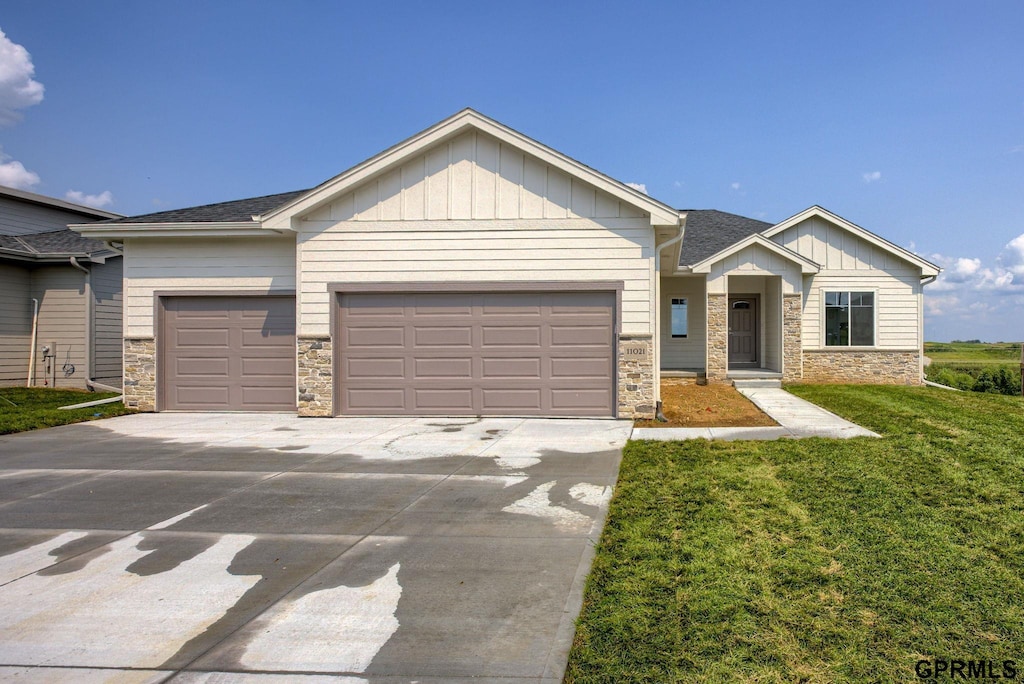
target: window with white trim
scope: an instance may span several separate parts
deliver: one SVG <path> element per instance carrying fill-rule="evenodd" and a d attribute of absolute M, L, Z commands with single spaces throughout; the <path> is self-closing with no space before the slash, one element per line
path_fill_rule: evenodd
<path fill-rule="evenodd" d="M 688 334 L 688 307 L 687 298 L 671 298 L 671 336 L 674 338 L 686 338 Z"/>
<path fill-rule="evenodd" d="M 873 346 L 875 342 L 875 293 L 868 291 L 844 291 L 840 292 L 825 292 L 825 346 Z"/>

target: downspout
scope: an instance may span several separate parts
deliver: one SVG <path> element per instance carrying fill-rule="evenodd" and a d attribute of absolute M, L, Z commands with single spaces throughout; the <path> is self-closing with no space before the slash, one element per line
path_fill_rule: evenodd
<path fill-rule="evenodd" d="M 924 329 L 924 287 L 934 282 L 938 278 L 938 274 L 921 278 L 921 290 L 919 306 L 919 322 L 918 329 L 923 338 L 920 340 L 921 346 L 921 352 L 919 360 L 919 378 L 924 384 L 928 385 L 930 381 L 926 380 L 923 331 Z"/>
<path fill-rule="evenodd" d="M 93 300 L 91 286 L 91 273 L 90 269 L 80 264 L 75 256 L 70 256 L 70 265 L 84 273 L 84 294 L 86 299 L 85 314 L 84 343 L 84 353 L 83 358 L 85 366 L 84 373 L 85 380 L 87 385 L 91 378 L 92 362 L 93 318 Z"/>
<path fill-rule="evenodd" d="M 37 340 L 38 318 L 38 299 L 32 297 L 33 307 L 33 312 L 30 354 L 28 371 L 26 387 L 32 387 L 34 378 L 35 362 L 35 351 Z"/>
<path fill-rule="evenodd" d="M 660 380 L 661 336 L 661 311 L 662 307 L 661 296 L 661 254 L 664 249 L 679 244 L 683 239 L 685 232 L 685 226 L 686 212 L 679 212 L 679 231 L 676 236 L 656 247 L 655 252 L 655 259 L 657 278 L 655 285 L 655 299 L 654 314 L 655 324 L 653 346 L 655 351 L 654 358 L 654 371 L 656 400 L 656 420 L 660 422 L 668 422 L 662 411 Z"/>

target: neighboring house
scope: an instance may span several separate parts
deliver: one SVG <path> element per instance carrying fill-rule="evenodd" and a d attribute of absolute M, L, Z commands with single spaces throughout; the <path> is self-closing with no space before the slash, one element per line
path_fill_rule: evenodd
<path fill-rule="evenodd" d="M 716 383 L 737 372 L 802 381 L 921 383 L 923 284 L 940 272 L 936 266 L 817 206 L 775 225 L 715 211 L 679 211 L 471 110 L 465 110 L 310 190 L 146 215 L 74 227 L 86 236 L 123 243 L 125 258 L 125 326 L 126 402 L 142 410 L 295 410 L 301 415 L 561 415 L 652 417 L 663 372 L 703 374 Z"/>
<path fill-rule="evenodd" d="M 121 217 L 120 215 L 0 185 L 0 386 L 27 385 L 86 388 L 92 380 L 113 387 L 121 388 L 122 331 L 121 326 L 122 257 L 98 240 L 83 237 L 66 226 Z M 35 321 L 36 339 L 33 355 L 32 334 Z"/>

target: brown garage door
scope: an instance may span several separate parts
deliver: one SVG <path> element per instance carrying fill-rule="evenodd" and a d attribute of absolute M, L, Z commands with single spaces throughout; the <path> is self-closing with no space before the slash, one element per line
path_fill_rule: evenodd
<path fill-rule="evenodd" d="M 614 416 L 613 366 L 615 294 L 602 292 L 459 293 L 356 293 L 340 295 L 340 412 L 349 415 L 397 414 Z"/>
<path fill-rule="evenodd" d="M 164 297 L 159 351 L 162 410 L 229 410 L 238 411 L 293 410 L 295 406 L 295 297 L 258 296 L 246 297 Z"/>

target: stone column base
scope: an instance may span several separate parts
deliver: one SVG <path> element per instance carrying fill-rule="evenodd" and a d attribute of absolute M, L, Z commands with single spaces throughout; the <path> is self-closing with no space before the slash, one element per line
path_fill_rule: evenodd
<path fill-rule="evenodd" d="M 152 412 L 156 410 L 155 356 L 155 339 L 151 337 L 133 337 L 123 339 L 123 391 L 125 407 L 142 412 Z"/>
<path fill-rule="evenodd" d="M 314 417 L 334 417 L 333 399 L 333 366 L 332 343 L 330 337 L 298 337 L 297 342 L 297 403 L 299 416 Z"/>
<path fill-rule="evenodd" d="M 707 353 L 706 375 L 709 382 L 726 382 L 728 373 L 728 294 L 707 293 L 707 300 L 706 345 Z"/>
<path fill-rule="evenodd" d="M 618 384 L 617 393 L 619 418 L 640 419 L 653 419 L 655 414 L 656 394 L 654 384 L 653 351 L 653 340 L 651 336 L 625 336 L 619 336 L 618 351 Z"/>
<path fill-rule="evenodd" d="M 783 382 L 796 382 L 803 378 L 802 331 L 802 294 L 783 294 Z"/>

